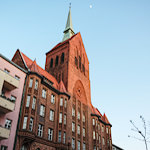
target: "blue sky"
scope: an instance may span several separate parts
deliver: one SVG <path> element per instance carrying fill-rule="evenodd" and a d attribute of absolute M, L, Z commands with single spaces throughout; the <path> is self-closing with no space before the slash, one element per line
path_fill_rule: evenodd
<path fill-rule="evenodd" d="M 0 53 L 11 59 L 17 48 L 18 48 L 29 57 L 32 59 L 36 59 L 38 64 L 44 68 L 45 60 L 45 53 L 61 41 L 63 37 L 63 33 L 66 23 L 70 1 L 72 4 L 72 18 L 74 31 L 81 33 L 90 64 L 91 95 L 93 105 L 98 107 L 99 110 L 103 113 L 105 112 L 112 124 L 112 137 L 113 143 L 127 150 L 144 150 L 145 148 L 143 142 L 127 137 L 130 135 L 139 136 L 135 132 L 131 131 L 132 127 L 129 120 L 135 121 L 136 125 L 142 128 L 142 124 L 139 116 L 143 115 L 148 124 L 150 121 L 150 43 L 150 0 L 67 0 L 28 0 L 24 1 L 16 0 L 0 0 Z M 150 122 L 149 124 L 149 134 L 150 132 Z M 91 4 L 93 8 L 89 8 Z"/>

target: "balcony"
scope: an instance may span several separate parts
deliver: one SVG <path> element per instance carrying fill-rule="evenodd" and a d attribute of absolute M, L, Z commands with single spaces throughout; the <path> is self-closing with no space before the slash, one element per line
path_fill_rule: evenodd
<path fill-rule="evenodd" d="M 7 73 L 2 70 L 0 70 L 0 74 L 1 80 L 3 80 L 4 81 L 3 86 L 5 89 L 10 90 L 8 91 L 14 90 L 14 89 L 19 87 L 19 80 L 15 79 L 14 77 Z"/>
<path fill-rule="evenodd" d="M 10 102 L 12 101 L 8 99 L 4 96 L 1 96 L 0 94 L 0 111 L 1 113 L 5 113 L 12 112 L 14 110 L 15 104 L 16 103 Z"/>
<path fill-rule="evenodd" d="M 0 140 L 7 139 L 8 139 L 10 134 L 10 130 L 0 126 Z"/>

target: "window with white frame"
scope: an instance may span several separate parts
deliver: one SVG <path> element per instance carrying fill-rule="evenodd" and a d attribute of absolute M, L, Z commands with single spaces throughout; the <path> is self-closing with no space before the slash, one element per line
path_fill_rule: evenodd
<path fill-rule="evenodd" d="M 59 123 L 62 123 L 62 113 L 59 113 Z"/>
<path fill-rule="evenodd" d="M 22 129 L 26 129 L 27 123 L 27 121 L 28 117 L 24 117 L 23 125 Z"/>
<path fill-rule="evenodd" d="M 77 128 L 77 134 L 80 135 L 80 125 L 78 125 Z"/>
<path fill-rule="evenodd" d="M 75 109 L 76 108 L 72 107 L 72 116 L 76 117 L 75 116 Z"/>
<path fill-rule="evenodd" d="M 80 111 L 78 109 L 78 120 L 80 120 Z"/>
<path fill-rule="evenodd" d="M 98 141 L 98 133 L 96 133 L 96 137 Z"/>
<path fill-rule="evenodd" d="M 86 145 L 87 144 L 83 143 L 83 150 L 86 150 Z"/>
<path fill-rule="evenodd" d="M 93 131 L 93 138 L 95 141 L 95 131 Z"/>
<path fill-rule="evenodd" d="M 85 114 L 83 114 L 82 121 L 85 122 Z"/>
<path fill-rule="evenodd" d="M 38 127 L 38 136 L 42 137 L 43 135 L 43 125 L 39 124 Z"/>
<path fill-rule="evenodd" d="M 96 146 L 94 146 L 94 150 L 96 150 Z"/>
<path fill-rule="evenodd" d="M 63 137 L 63 142 L 65 145 L 66 141 L 66 132 L 64 132 Z"/>
<path fill-rule="evenodd" d="M 11 94 L 11 98 L 10 98 L 12 102 L 15 102 L 16 101 L 16 97 L 12 95 Z"/>
<path fill-rule="evenodd" d="M 32 88 L 33 80 L 31 77 L 29 83 L 29 88 Z"/>
<path fill-rule="evenodd" d="M 46 89 L 42 89 L 42 97 L 46 99 Z"/>
<path fill-rule="evenodd" d="M 60 106 L 63 106 L 63 98 L 61 96 L 60 101 Z"/>
<path fill-rule="evenodd" d="M 35 90 L 39 89 L 38 88 L 38 80 L 36 80 L 35 83 Z"/>
<path fill-rule="evenodd" d="M 58 142 L 61 142 L 61 131 L 59 131 L 58 136 Z"/>
<path fill-rule="evenodd" d="M 78 150 L 80 150 L 80 141 L 78 141 L 77 144 L 78 146 Z"/>
<path fill-rule="evenodd" d="M 6 119 L 5 124 L 5 128 L 10 129 L 11 128 L 12 120 L 8 119 Z"/>
<path fill-rule="evenodd" d="M 85 137 L 85 128 L 83 128 L 83 137 Z"/>
<path fill-rule="evenodd" d="M 51 94 L 51 103 L 54 104 L 55 102 L 55 95 Z"/>
<path fill-rule="evenodd" d="M 52 110 L 50 110 L 50 121 L 54 121 L 54 111 Z"/>
<path fill-rule="evenodd" d="M 76 139 L 72 138 L 72 149 L 75 149 L 75 140 Z"/>
<path fill-rule="evenodd" d="M 72 132 L 75 132 L 75 124 L 76 123 L 72 122 Z"/>
<path fill-rule="evenodd" d="M 53 129 L 49 128 L 48 131 L 48 140 L 52 141 L 53 137 Z"/>
<path fill-rule="evenodd" d="M 93 127 L 95 124 L 95 119 L 93 117 L 92 121 L 93 119 Z"/>
<path fill-rule="evenodd" d="M 45 113 L 45 107 L 46 106 L 42 105 L 40 107 L 40 116 L 44 117 Z"/>
<path fill-rule="evenodd" d="M 32 105 L 32 109 L 36 110 L 35 109 L 36 101 L 36 97 L 33 97 Z"/>
<path fill-rule="evenodd" d="M 30 118 L 29 129 L 31 132 L 33 129 L 33 118 Z"/>
<path fill-rule="evenodd" d="M 67 106 L 67 99 L 65 99 L 64 104 L 65 109 Z"/>
<path fill-rule="evenodd" d="M 103 145 L 105 145 L 105 140 L 103 136 L 102 141 Z"/>
<path fill-rule="evenodd" d="M 26 106 L 27 107 L 29 107 L 30 103 L 30 95 L 27 95 Z"/>
<path fill-rule="evenodd" d="M 64 125 L 66 125 L 66 121 L 67 119 L 66 114 L 64 114 Z"/>
<path fill-rule="evenodd" d="M 106 133 L 108 134 L 108 126 L 106 129 Z"/>
<path fill-rule="evenodd" d="M 99 134 L 99 145 L 101 142 L 101 136 Z"/>

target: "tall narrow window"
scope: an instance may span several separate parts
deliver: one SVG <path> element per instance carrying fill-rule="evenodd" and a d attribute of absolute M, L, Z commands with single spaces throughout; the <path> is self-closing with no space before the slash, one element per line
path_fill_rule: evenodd
<path fill-rule="evenodd" d="M 54 111 L 52 110 L 50 110 L 50 120 L 53 121 L 54 121 Z"/>
<path fill-rule="evenodd" d="M 75 132 L 75 124 L 76 123 L 72 122 L 72 132 Z"/>
<path fill-rule="evenodd" d="M 104 132 L 104 126 L 102 126 L 102 132 Z"/>
<path fill-rule="evenodd" d="M 55 102 L 55 95 L 51 94 L 51 103 L 54 104 Z"/>
<path fill-rule="evenodd" d="M 81 70 L 81 57 L 79 55 L 79 67 Z"/>
<path fill-rule="evenodd" d="M 77 68 L 78 66 L 78 60 L 76 56 L 75 58 L 75 64 Z"/>
<path fill-rule="evenodd" d="M 33 79 L 31 78 L 30 77 L 29 88 L 31 88 L 33 83 Z"/>
<path fill-rule="evenodd" d="M 24 117 L 23 126 L 23 127 L 21 128 L 26 129 L 27 123 L 27 117 Z"/>
<path fill-rule="evenodd" d="M 85 137 L 85 128 L 83 128 L 83 137 Z"/>
<path fill-rule="evenodd" d="M 78 120 L 80 120 L 80 111 L 78 109 Z"/>
<path fill-rule="evenodd" d="M 64 104 L 65 109 L 67 106 L 67 99 L 65 99 Z"/>
<path fill-rule="evenodd" d="M 32 105 L 32 109 L 36 110 L 35 109 L 36 101 L 36 97 L 33 97 Z"/>
<path fill-rule="evenodd" d="M 59 113 L 59 123 L 62 123 L 62 113 Z"/>
<path fill-rule="evenodd" d="M 101 136 L 99 134 L 99 145 L 101 142 Z"/>
<path fill-rule="evenodd" d="M 38 136 L 42 137 L 43 135 L 43 125 L 39 124 L 38 127 Z"/>
<path fill-rule="evenodd" d="M 80 135 L 80 125 L 78 125 L 77 128 L 77 134 Z"/>
<path fill-rule="evenodd" d="M 53 66 L 53 58 L 51 58 L 50 64 L 50 68 L 54 67 Z"/>
<path fill-rule="evenodd" d="M 11 127 L 11 125 L 12 121 L 8 119 L 6 119 L 5 124 L 5 128 L 10 129 Z"/>
<path fill-rule="evenodd" d="M 42 89 L 42 97 L 45 98 L 46 98 L 46 90 L 44 89 Z"/>
<path fill-rule="evenodd" d="M 1 145 L 1 150 L 8 150 L 8 147 L 4 145 Z"/>
<path fill-rule="evenodd" d="M 78 150 L 80 150 L 80 142 L 79 140 L 77 144 L 78 146 Z"/>
<path fill-rule="evenodd" d="M 63 142 L 65 145 L 66 141 L 66 132 L 64 132 L 63 137 Z"/>
<path fill-rule="evenodd" d="M 56 55 L 55 66 L 57 66 L 59 61 L 59 57 L 57 56 Z"/>
<path fill-rule="evenodd" d="M 66 118 L 67 118 L 65 113 L 64 118 L 64 125 L 66 125 Z"/>
<path fill-rule="evenodd" d="M 30 95 L 27 96 L 26 107 L 29 107 L 30 103 Z"/>
<path fill-rule="evenodd" d="M 106 127 L 106 132 L 108 135 L 108 127 Z"/>
<path fill-rule="evenodd" d="M 85 122 L 85 114 L 83 114 L 83 116 L 82 121 Z"/>
<path fill-rule="evenodd" d="M 75 109 L 76 108 L 72 107 L 72 116 L 76 117 L 75 116 Z"/>
<path fill-rule="evenodd" d="M 95 124 L 95 119 L 93 117 L 92 121 L 93 119 L 93 127 Z"/>
<path fill-rule="evenodd" d="M 105 145 L 105 140 L 103 136 L 102 141 L 103 145 Z"/>
<path fill-rule="evenodd" d="M 72 149 L 74 150 L 75 148 L 75 140 L 76 139 L 72 138 Z"/>
<path fill-rule="evenodd" d="M 87 144 L 83 143 L 83 150 L 86 150 L 86 145 Z"/>
<path fill-rule="evenodd" d="M 38 87 L 38 80 L 36 80 L 35 83 L 35 88 L 37 91 Z"/>
<path fill-rule="evenodd" d="M 61 62 L 63 65 L 64 61 L 64 53 L 62 53 L 61 58 Z"/>
<path fill-rule="evenodd" d="M 60 106 L 63 106 L 63 98 L 60 98 Z"/>
<path fill-rule="evenodd" d="M 95 141 L 95 131 L 93 131 L 93 138 Z"/>
<path fill-rule="evenodd" d="M 30 118 L 29 129 L 31 132 L 33 129 L 33 118 Z"/>
<path fill-rule="evenodd" d="M 58 138 L 58 142 L 61 142 L 61 131 L 59 131 Z"/>
<path fill-rule="evenodd" d="M 40 107 L 40 116 L 44 117 L 45 113 L 45 107 L 46 106 L 42 105 Z"/>
<path fill-rule="evenodd" d="M 53 129 L 49 128 L 48 131 L 48 140 L 52 141 L 53 137 Z"/>

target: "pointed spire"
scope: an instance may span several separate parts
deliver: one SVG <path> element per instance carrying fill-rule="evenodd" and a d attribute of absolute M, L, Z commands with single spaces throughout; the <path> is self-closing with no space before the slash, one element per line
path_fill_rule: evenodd
<path fill-rule="evenodd" d="M 68 39 L 74 35 L 75 34 L 73 30 L 72 20 L 71 13 L 71 3 L 69 9 L 68 17 L 65 30 L 64 31 L 64 36 L 62 41 L 64 41 Z"/>

